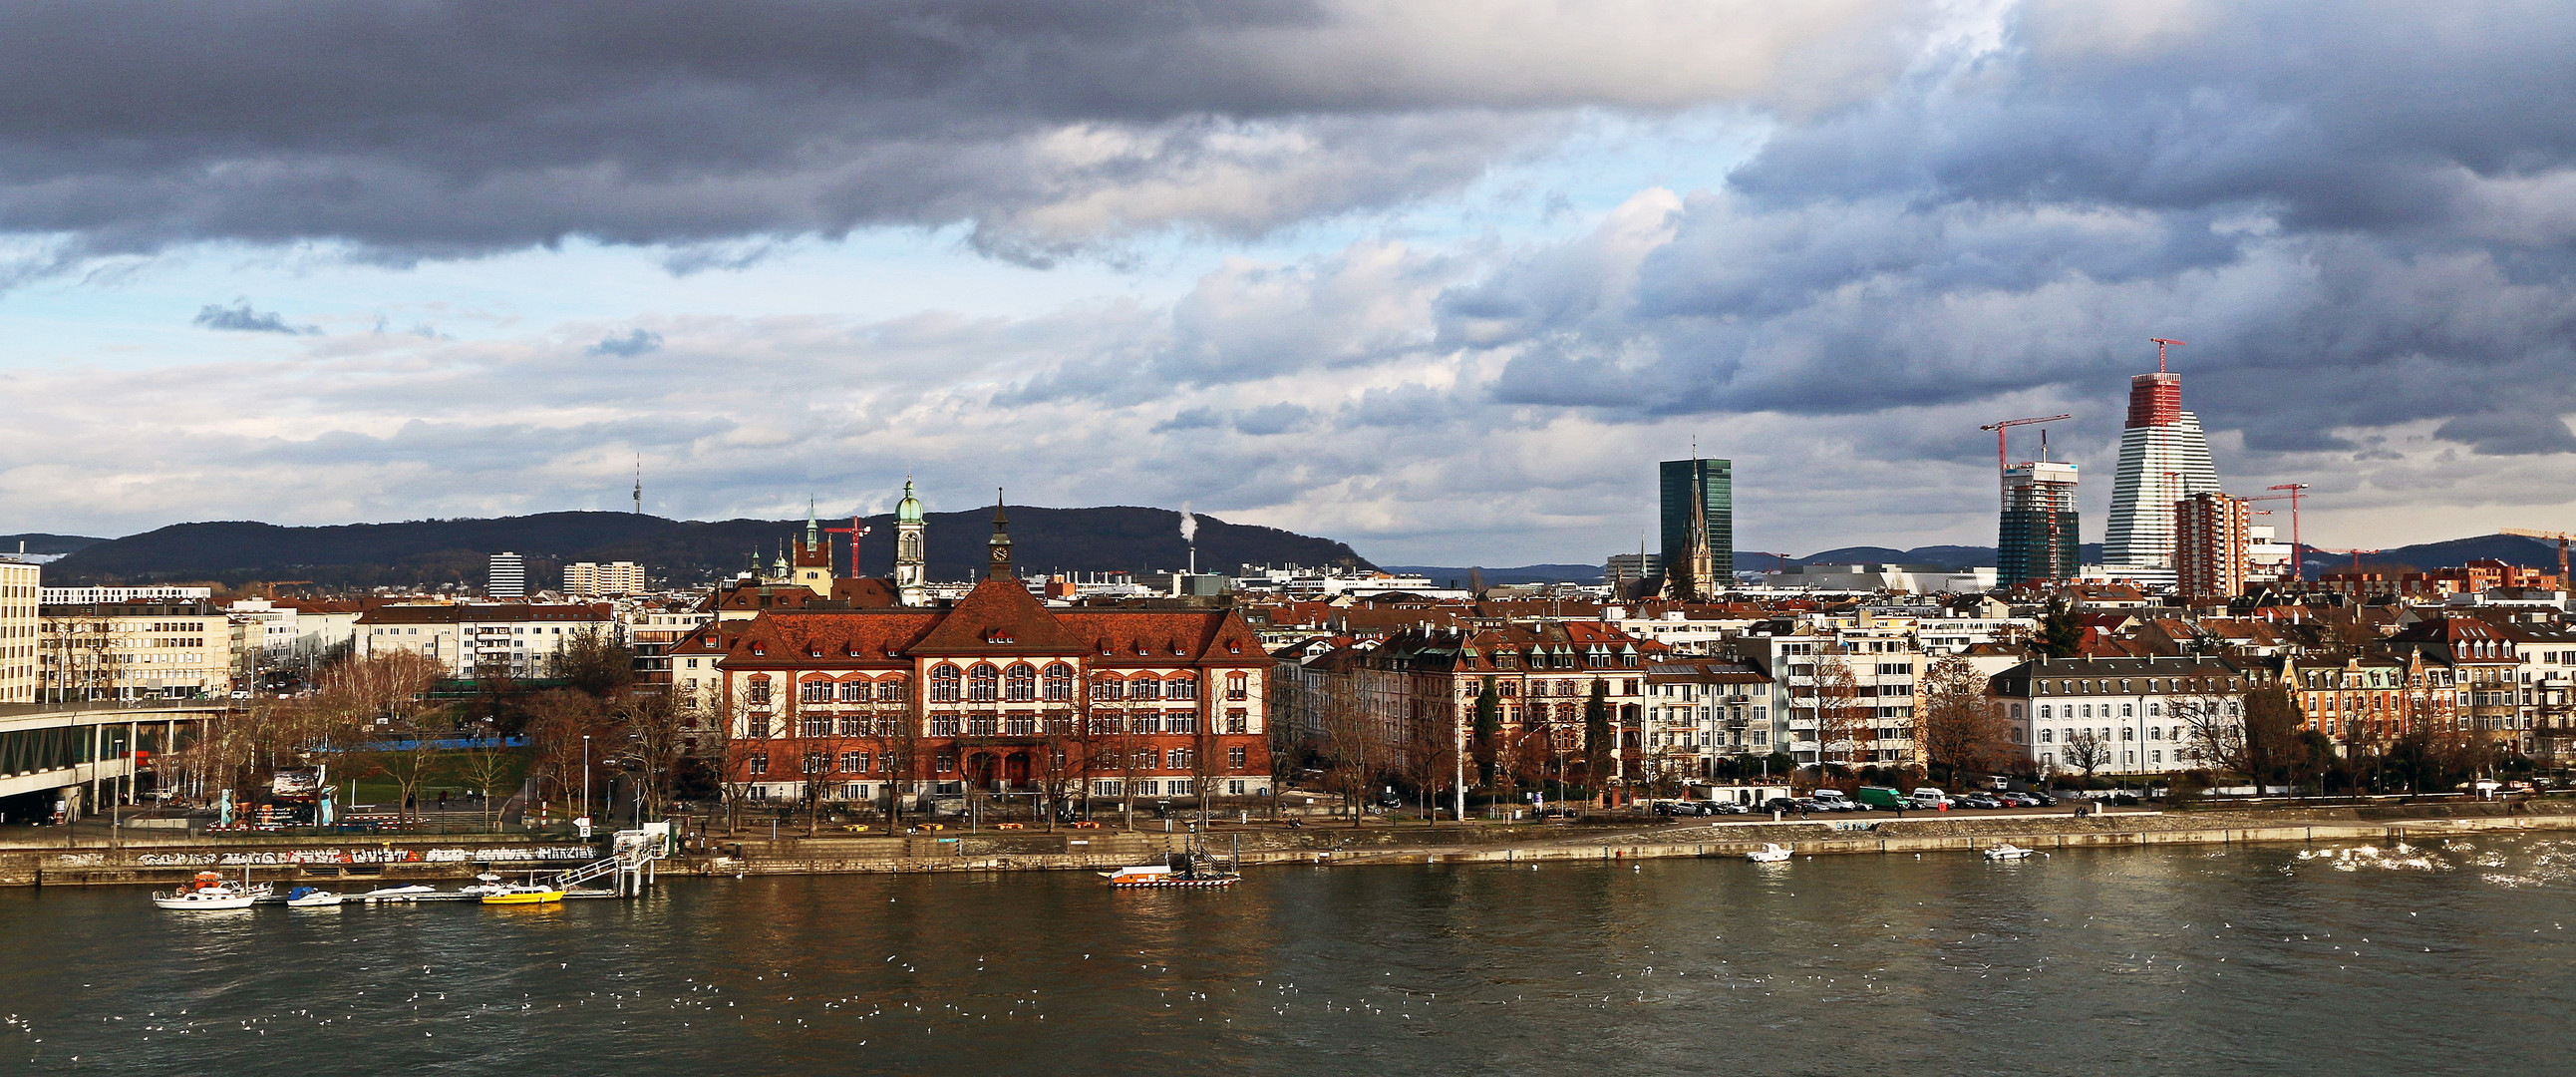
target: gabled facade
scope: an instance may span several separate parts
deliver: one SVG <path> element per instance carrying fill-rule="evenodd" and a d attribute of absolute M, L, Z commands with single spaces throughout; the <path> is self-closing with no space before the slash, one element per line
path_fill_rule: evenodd
<path fill-rule="evenodd" d="M 953 606 L 769 610 L 740 625 L 736 634 L 699 636 L 675 650 L 675 677 L 685 693 L 702 672 L 708 681 L 683 701 L 724 718 L 729 745 L 727 778 L 756 798 L 866 802 L 961 797 L 971 790 L 1003 797 L 1026 796 L 1063 808 L 1079 798 L 1252 797 L 1270 793 L 1265 696 L 1270 663 L 1250 629 L 1230 610 L 1103 609 L 1049 610 L 1012 575 L 1006 522 L 997 514 L 988 575 Z"/>

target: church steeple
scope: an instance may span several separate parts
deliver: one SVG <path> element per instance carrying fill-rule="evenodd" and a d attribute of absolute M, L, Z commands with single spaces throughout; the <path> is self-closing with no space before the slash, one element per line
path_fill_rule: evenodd
<path fill-rule="evenodd" d="M 1001 487 L 997 488 L 997 500 L 992 537 L 988 541 L 988 580 L 1015 581 L 1011 563 L 1011 540 L 1007 533 L 1007 521 Z"/>
<path fill-rule="evenodd" d="M 921 503 L 916 499 L 913 481 L 908 477 L 896 511 L 894 568 L 893 579 L 901 604 L 909 606 L 923 605 L 926 599 L 926 526 Z"/>

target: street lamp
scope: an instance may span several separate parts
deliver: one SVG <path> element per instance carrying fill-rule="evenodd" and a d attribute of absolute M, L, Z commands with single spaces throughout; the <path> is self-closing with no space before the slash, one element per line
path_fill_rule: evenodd
<path fill-rule="evenodd" d="M 584 735 L 583 780 L 584 798 L 576 817 L 587 817 L 590 807 L 591 786 L 590 781 L 590 761 L 591 735 Z"/>

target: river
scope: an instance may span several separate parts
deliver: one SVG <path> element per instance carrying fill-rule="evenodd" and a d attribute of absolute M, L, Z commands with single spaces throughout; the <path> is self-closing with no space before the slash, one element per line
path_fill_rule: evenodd
<path fill-rule="evenodd" d="M 242 1075 L 1039 1073 L 1406 1074 L 2276 1073 L 2325 1066 L 2348 1073 L 2557 1073 L 2576 1030 L 2576 953 L 2566 926 L 2576 888 L 2576 840 L 2498 835 L 2400 850 L 2281 846 L 2073 851 L 2014 865 L 1960 855 L 1804 857 L 1782 865 L 1687 859 L 1615 865 L 1264 868 L 1231 891 L 1112 893 L 1087 874 L 845 876 L 667 881 L 650 899 L 507 908 L 460 904 L 179 914 L 153 910 L 140 889 L 1 890 L 0 1072 Z"/>

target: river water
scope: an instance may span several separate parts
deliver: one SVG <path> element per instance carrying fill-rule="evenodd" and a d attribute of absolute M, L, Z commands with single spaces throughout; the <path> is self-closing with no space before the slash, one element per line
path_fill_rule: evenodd
<path fill-rule="evenodd" d="M 2075 851 L 2013 865 L 1954 855 L 1587 865 L 1259 869 L 1233 891 L 1115 893 L 1083 874 L 800 877 L 668 882 L 650 899 L 504 908 L 464 904 L 180 914 L 152 910 L 140 889 L 1 891 L 0 1073 L 581 1075 L 926 1073 L 1579 1074 L 1941 1074 L 2561 1072 L 2576 1027 L 2575 840 L 2484 836 L 2402 850 L 2296 846 Z"/>

